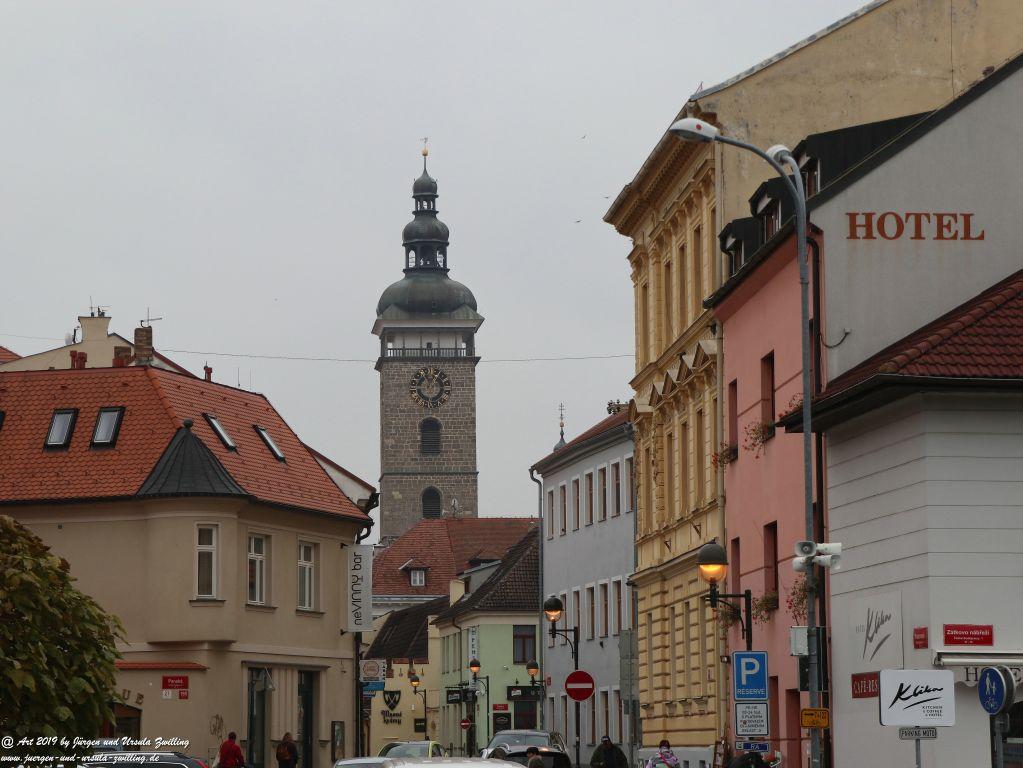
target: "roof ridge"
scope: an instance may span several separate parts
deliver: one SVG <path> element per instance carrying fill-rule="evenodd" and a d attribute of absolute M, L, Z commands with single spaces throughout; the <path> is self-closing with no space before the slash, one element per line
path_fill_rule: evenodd
<path fill-rule="evenodd" d="M 162 406 L 176 428 L 183 428 L 183 420 L 179 419 L 175 413 L 171 404 L 163 389 L 162 384 L 154 371 L 156 370 L 148 365 L 143 368 L 150 381 Z"/>

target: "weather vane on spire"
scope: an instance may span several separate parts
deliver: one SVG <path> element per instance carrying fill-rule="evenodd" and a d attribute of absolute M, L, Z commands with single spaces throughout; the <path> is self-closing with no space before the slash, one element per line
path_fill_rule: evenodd
<path fill-rule="evenodd" d="M 423 147 L 421 151 L 422 154 L 425 158 L 429 153 L 428 143 L 429 139 L 428 137 L 423 137 L 419 139 L 423 143 Z"/>
<path fill-rule="evenodd" d="M 558 443 L 555 447 L 555 451 L 565 446 L 566 444 L 564 436 L 564 428 L 565 424 L 564 415 L 565 407 L 563 403 L 560 403 L 558 408 L 559 412 L 559 420 L 560 438 Z"/>

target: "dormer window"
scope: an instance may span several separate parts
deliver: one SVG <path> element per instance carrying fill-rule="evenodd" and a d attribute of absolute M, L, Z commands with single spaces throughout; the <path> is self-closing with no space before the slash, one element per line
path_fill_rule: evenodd
<path fill-rule="evenodd" d="M 54 412 L 45 443 L 45 448 L 53 450 L 60 449 L 65 449 L 69 446 L 78 414 L 78 409 L 59 409 Z"/>
<path fill-rule="evenodd" d="M 426 570 L 419 568 L 414 568 L 410 570 L 410 585 L 413 587 L 421 587 L 425 586 Z"/>
<path fill-rule="evenodd" d="M 254 428 L 275 458 L 279 461 L 284 462 L 286 457 L 265 428 L 254 424 Z"/>
<path fill-rule="evenodd" d="M 91 443 L 91 447 L 112 447 L 116 442 L 124 411 L 124 407 L 105 407 L 100 409 L 95 424 Z"/>
<path fill-rule="evenodd" d="M 806 158 L 801 165 L 801 171 L 805 194 L 806 198 L 810 198 L 820 190 L 820 170 L 819 161 L 814 158 Z"/>
<path fill-rule="evenodd" d="M 202 414 L 214 432 L 228 450 L 233 451 L 237 451 L 237 445 L 218 420 L 214 415 L 207 413 Z"/>
<path fill-rule="evenodd" d="M 729 256 L 730 275 L 734 275 L 744 264 L 744 246 L 743 241 L 735 237 L 729 236 L 726 241 L 725 252 Z"/>
<path fill-rule="evenodd" d="M 763 223 L 764 239 L 765 242 L 771 238 L 781 227 L 781 213 L 779 204 L 776 200 L 772 200 L 763 207 L 760 214 L 761 219 Z"/>

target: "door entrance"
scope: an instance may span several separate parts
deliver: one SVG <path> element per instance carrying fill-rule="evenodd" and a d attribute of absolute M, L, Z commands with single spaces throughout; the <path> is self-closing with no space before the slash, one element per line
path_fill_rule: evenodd
<path fill-rule="evenodd" d="M 269 671 L 265 668 L 249 669 L 248 689 L 249 689 L 247 757 L 247 764 L 253 768 L 266 768 L 266 750 L 267 736 L 266 732 L 267 712 L 267 691 L 273 689 Z"/>
<path fill-rule="evenodd" d="M 298 685 L 298 732 L 295 736 L 299 753 L 299 768 L 315 768 L 314 749 L 314 725 L 315 721 L 314 712 L 316 673 L 311 671 L 300 671 Z"/>

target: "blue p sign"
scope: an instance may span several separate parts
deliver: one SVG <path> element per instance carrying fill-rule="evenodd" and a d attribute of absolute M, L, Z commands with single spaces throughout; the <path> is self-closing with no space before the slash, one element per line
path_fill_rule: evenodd
<path fill-rule="evenodd" d="M 766 652 L 746 651 L 732 653 L 733 667 L 733 701 L 768 701 L 768 656 Z"/>

